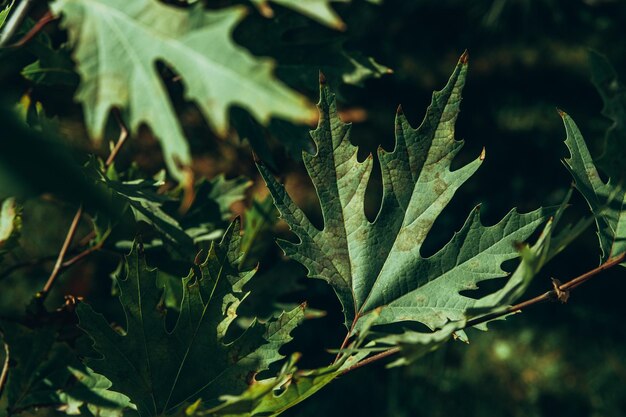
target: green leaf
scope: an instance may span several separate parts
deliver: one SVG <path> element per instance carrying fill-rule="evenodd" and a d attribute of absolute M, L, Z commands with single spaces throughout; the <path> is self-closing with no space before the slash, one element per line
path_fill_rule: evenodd
<path fill-rule="evenodd" d="M 192 251 L 194 247 L 192 238 L 184 232 L 178 221 L 165 212 L 162 207 L 164 203 L 170 201 L 169 197 L 157 193 L 159 182 L 152 180 L 117 181 L 108 179 L 101 175 L 102 180 L 113 193 L 114 196 L 120 199 L 127 204 L 137 222 L 144 222 L 154 227 L 159 234 L 172 244 L 179 246 L 182 250 L 186 249 Z"/>
<path fill-rule="evenodd" d="M 626 251 L 626 189 L 622 183 L 610 177 L 606 184 L 601 178 L 581 133 L 574 121 L 568 114 L 561 113 L 567 136 L 565 142 L 572 157 L 564 159 L 565 164 L 574 179 L 576 187 L 587 201 L 596 220 L 600 245 L 602 251 L 601 262 L 620 255 Z"/>
<path fill-rule="evenodd" d="M 161 292 L 156 285 L 156 271 L 148 269 L 138 247 L 134 247 L 127 259 L 127 273 L 125 278 L 117 280 L 120 292 L 120 300 L 126 314 L 126 325 L 123 334 L 112 329 L 104 317 L 96 313 L 86 303 L 78 306 L 79 325 L 93 340 L 95 349 L 102 357 L 87 359 L 88 366 L 112 381 L 114 389 L 127 395 L 136 406 L 141 416 L 155 416 L 173 412 L 186 403 L 200 399 L 209 404 L 222 395 L 239 393 L 245 389 L 250 377 L 282 358 L 279 348 L 291 339 L 290 333 L 303 318 L 303 308 L 299 307 L 265 324 L 255 322 L 240 335 L 233 337 L 228 331 L 237 314 L 237 307 L 245 296 L 241 289 L 256 271 L 239 271 L 240 251 L 239 222 L 234 222 L 220 244 L 213 244 L 206 260 L 200 267 L 201 275 L 192 274 L 184 280 L 184 293 L 179 315 L 174 328 L 170 332 L 166 327 L 166 316 L 161 307 Z"/>
<path fill-rule="evenodd" d="M 210 409 L 202 409 L 198 403 L 192 405 L 186 409 L 188 415 L 239 417 L 257 416 L 272 417 L 278 415 L 308 398 L 348 370 L 367 355 L 367 351 L 362 351 L 355 354 L 341 352 L 337 361 L 329 366 L 311 370 L 297 370 L 296 364 L 301 354 L 293 354 L 284 365 L 276 377 L 253 383 L 243 394 L 234 396 L 230 395 L 221 396 L 222 404 Z M 364 335 L 358 335 L 350 345 L 350 350 L 359 350 L 365 341 Z M 364 321 L 364 330 L 367 331 L 374 322 L 373 317 L 378 317 L 377 312 Z"/>
<path fill-rule="evenodd" d="M 218 238 L 226 225 L 233 215 L 230 207 L 236 202 L 243 200 L 246 192 L 252 184 L 248 178 L 241 176 L 227 180 L 223 174 L 208 181 L 203 178 L 196 186 L 195 199 L 191 207 L 179 221 L 187 234 L 193 238 L 195 243 L 215 239 L 215 233 L 219 231 Z"/>
<path fill-rule="evenodd" d="M 13 2 L 8 3 L 5 8 L 0 11 L 0 29 L 3 26 L 9 13 L 10 12 L 13 5 Z"/>
<path fill-rule="evenodd" d="M 568 205 L 572 193 L 570 189 L 554 216 L 548 220 L 537 240 L 533 245 L 523 244 L 517 244 L 521 259 L 519 264 L 503 288 L 482 298 L 471 311 L 472 315 L 479 316 L 485 313 L 489 314 L 504 310 L 525 293 L 532 280 L 547 263 L 562 251 L 583 232 L 593 222 L 593 218 L 582 219 L 575 224 L 569 224 L 561 228 L 557 234 L 555 232 Z M 483 330 L 487 329 L 487 322 L 476 327 Z M 503 319 L 507 316 L 503 316 L 498 319 Z"/>
<path fill-rule="evenodd" d="M 68 30 L 81 78 L 77 99 L 83 103 L 89 133 L 96 138 L 101 138 L 111 107 L 120 107 L 133 132 L 143 123 L 147 123 L 161 141 L 167 165 L 172 174 L 179 180 L 183 178 L 181 166 L 188 166 L 191 160 L 188 146 L 163 82 L 156 68 L 158 60 L 171 67 L 181 78 L 186 87 L 185 96 L 196 103 L 209 122 L 219 133 L 224 134 L 228 128 L 227 111 L 232 104 L 243 107 L 265 125 L 273 115 L 295 121 L 307 121 L 312 119 L 312 112 L 305 98 L 288 89 L 271 75 L 272 64 L 266 60 L 257 59 L 232 42 L 230 35 L 235 26 L 245 14 L 245 8 L 231 8 L 214 11 L 204 11 L 197 7 L 181 8 L 166 5 L 155 0 L 107 0 L 57 0 L 50 5 L 54 13 L 64 15 L 62 25 Z"/>
<path fill-rule="evenodd" d="M 208 410 L 196 411 L 192 406 L 188 411 L 190 415 L 236 417 L 249 417 L 256 416 L 273 417 L 303 401 L 327 385 L 341 374 L 341 364 L 335 365 L 314 370 L 298 370 L 295 365 L 300 356 L 294 354 L 276 377 L 254 383 L 242 395 L 222 397 L 223 403 L 218 406 Z"/>
<path fill-rule="evenodd" d="M 602 255 L 602 262 L 626 252 L 626 173 L 623 168 L 623 164 L 626 159 L 626 89 L 619 83 L 615 72 L 604 57 L 596 53 L 591 53 L 592 79 L 604 102 L 603 114 L 613 121 L 613 125 L 607 130 L 603 154 L 595 163 L 577 126 L 570 116 L 561 112 L 567 136 L 565 142 L 572 157 L 564 159 L 566 166 L 573 177 L 577 188 L 585 198 L 595 216 Z M 605 183 L 600 176 L 598 168 L 609 177 Z M 621 264 L 626 266 L 626 262 Z"/>
<path fill-rule="evenodd" d="M 36 61 L 23 68 L 21 75 L 28 80 L 36 84 L 54 86 L 63 85 L 73 87 L 78 84 L 78 78 L 72 68 L 72 63 L 66 51 L 50 49 L 46 54 Z"/>
<path fill-rule="evenodd" d="M 14 323 L 2 321 L 0 325 L 4 341 L 8 345 L 9 361 L 8 375 L 4 389 L 0 398 L 0 416 L 9 416 L 36 407 L 55 407 L 64 409 L 68 414 L 76 414 L 79 408 L 84 405 L 95 416 L 121 417 L 124 409 L 130 406 L 128 398 L 121 394 L 109 390 L 111 384 L 107 379 L 84 367 L 77 359 L 67 344 L 58 341 L 58 333 L 50 326 L 33 329 Z"/>
<path fill-rule="evenodd" d="M 484 158 L 484 153 L 464 167 L 451 172 L 451 163 L 462 147 L 462 142 L 454 140 L 454 125 L 458 114 L 467 68 L 467 57 L 463 54 L 445 89 L 435 93 L 422 125 L 417 129 L 412 128 L 399 108 L 396 120 L 396 145 L 392 153 L 379 150 L 383 180 L 382 204 L 374 222 L 369 222 L 364 213 L 364 196 L 373 162 L 371 156 L 361 163 L 357 159 L 357 149 L 349 140 L 350 125 L 342 123 L 338 116 L 334 96 L 326 85 L 321 84 L 320 119 L 317 129 L 311 133 L 317 146 L 317 154 L 303 154 L 304 161 L 319 198 L 325 226 L 321 231 L 313 226 L 264 166 L 258 166 L 281 214 L 300 242 L 278 241 L 286 254 L 309 269 L 309 276 L 325 280 L 332 285 L 343 306 L 346 326 L 357 331 L 370 313 L 381 310 L 375 324 L 388 324 L 406 321 L 418 321 L 433 329 L 442 328 L 447 322 L 465 319 L 466 313 L 480 301 L 459 293 L 464 290 L 476 289 L 479 282 L 505 276 L 502 263 L 518 256 L 514 243 L 527 239 L 551 211 L 542 209 L 526 214 L 511 211 L 497 225 L 485 226 L 481 224 L 478 207 L 473 211 L 460 231 L 435 255 L 425 258 L 421 254 L 421 247 L 436 219 L 452 198 L 455 192 L 476 170 Z"/>
<path fill-rule="evenodd" d="M 375 340 L 375 346 L 385 346 L 385 350 L 393 346 L 398 346 L 400 350 L 400 357 L 392 362 L 387 366 L 391 367 L 400 366 L 409 364 L 440 347 L 443 344 L 449 341 L 457 331 L 461 331 L 465 326 L 465 319 L 448 323 L 440 329 L 433 332 L 404 331 L 402 334 L 383 335 Z"/>
<path fill-rule="evenodd" d="M 20 71 L 21 75 L 29 81 L 37 85 L 56 86 L 76 87 L 79 81 L 79 77 L 74 70 L 74 65 L 70 56 L 70 51 L 66 44 L 57 49 L 53 45 L 51 38 L 46 32 L 40 31 L 35 37 L 27 46 L 30 52 L 37 57 L 37 60 L 26 66 Z M 35 21 L 27 19 L 22 29 L 23 30 L 22 37 L 35 26 Z"/>
<path fill-rule="evenodd" d="M 243 264 L 252 265 L 256 263 L 261 259 L 261 255 L 272 240 L 272 230 L 278 219 L 276 211 L 270 196 L 268 195 L 261 201 L 254 199 L 251 207 L 245 211 L 244 220 L 244 233 L 242 241 Z"/>
<path fill-rule="evenodd" d="M 59 393 L 59 398 L 65 406 L 65 412 L 69 415 L 83 415 L 85 407 L 92 415 L 100 417 L 123 417 L 125 409 L 134 409 L 127 396 L 109 390 L 112 384 L 109 380 L 87 368 L 82 369 L 68 366 L 68 369 L 78 383 L 70 386 Z"/>
<path fill-rule="evenodd" d="M 305 1 L 297 0 L 271 0 L 272 2 L 281 6 L 290 8 L 298 12 L 308 16 L 317 21 L 328 26 L 341 30 L 345 30 L 345 24 L 332 8 L 330 2 L 340 2 L 347 3 L 352 0 L 309 0 Z M 275 14 L 269 5 L 269 0 L 251 0 L 266 17 L 271 17 Z"/>

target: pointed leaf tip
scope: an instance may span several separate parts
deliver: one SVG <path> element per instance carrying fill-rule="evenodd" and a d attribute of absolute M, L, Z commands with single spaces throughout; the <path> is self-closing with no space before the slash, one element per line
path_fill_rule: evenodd
<path fill-rule="evenodd" d="M 565 118 L 567 115 L 567 113 L 562 110 L 558 108 L 556 109 L 558 113 L 561 116 L 559 117 Z"/>
<path fill-rule="evenodd" d="M 460 57 L 459 59 L 459 63 L 463 64 L 467 64 L 469 60 L 469 54 L 467 48 Z"/>
<path fill-rule="evenodd" d="M 321 85 L 325 85 L 327 82 L 326 76 L 324 74 L 320 69 L 319 74 L 319 82 Z"/>
<path fill-rule="evenodd" d="M 479 156 L 479 158 L 482 162 L 485 159 L 486 155 L 486 151 L 485 147 L 483 147 Z"/>
<path fill-rule="evenodd" d="M 397 115 L 403 115 L 403 108 L 401 104 L 399 104 L 397 108 Z"/>

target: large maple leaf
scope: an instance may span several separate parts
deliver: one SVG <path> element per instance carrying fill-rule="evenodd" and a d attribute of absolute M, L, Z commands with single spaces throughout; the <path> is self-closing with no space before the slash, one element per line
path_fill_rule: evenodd
<path fill-rule="evenodd" d="M 239 222 L 229 228 L 220 244 L 213 244 L 206 260 L 200 267 L 202 276 L 191 275 L 183 281 L 183 297 L 175 327 L 169 332 L 166 327 L 166 316 L 162 309 L 161 291 L 156 284 L 156 270 L 149 270 L 142 255 L 136 246 L 127 258 L 126 278 L 117 280 L 126 317 L 125 331 L 121 333 L 113 329 L 102 315 L 95 313 L 86 303 L 78 306 L 79 325 L 93 340 L 93 347 L 102 357 L 88 359 L 87 363 L 91 368 L 105 376 L 113 383 L 113 389 L 128 396 L 135 405 L 141 416 L 155 416 L 173 412 L 186 403 L 200 399 L 209 404 L 224 394 L 237 394 L 245 389 L 257 373 L 283 357 L 279 352 L 280 347 L 291 339 L 290 333 L 304 316 L 301 306 L 264 324 L 255 321 L 240 335 L 233 338 L 227 333 L 237 315 L 237 308 L 245 295 L 241 289 L 254 274 L 255 270 L 241 271 L 238 266 L 241 256 L 240 249 Z"/>
<path fill-rule="evenodd" d="M 311 277 L 323 279 L 332 285 L 343 306 L 347 327 L 358 330 L 366 316 L 375 311 L 379 314 L 376 324 L 386 324 L 404 321 L 418 321 L 433 329 L 442 328 L 447 322 L 465 319 L 468 311 L 482 306 L 481 300 L 462 295 L 460 291 L 476 289 L 479 282 L 505 276 L 501 263 L 519 256 L 514 243 L 527 239 L 551 211 L 541 209 L 523 215 L 512 209 L 497 225 L 485 226 L 481 224 L 478 207 L 472 211 L 464 225 L 444 247 L 431 257 L 422 257 L 421 248 L 436 219 L 452 198 L 456 190 L 477 170 L 484 158 L 484 151 L 472 162 L 452 172 L 450 165 L 464 143 L 454 140 L 454 130 L 467 70 L 467 55 L 463 54 L 444 90 L 433 93 L 432 102 L 420 127 L 413 129 L 399 108 L 396 119 L 396 143 L 393 152 L 378 151 L 383 179 L 383 194 L 381 206 L 374 221 L 370 222 L 364 214 L 364 195 L 374 160 L 370 157 L 363 162 L 357 161 L 357 148 L 349 141 L 350 125 L 339 120 L 334 96 L 323 82 L 319 104 L 320 121 L 312 136 L 317 146 L 317 154 L 303 153 L 304 163 L 318 194 L 324 221 L 323 230 L 316 228 L 293 202 L 283 188 L 263 165 L 258 165 L 282 216 L 299 239 L 297 243 L 283 240 L 279 242 L 286 254 L 306 266 Z"/>
<path fill-rule="evenodd" d="M 156 0 L 57 0 L 50 5 L 54 13 L 63 15 L 62 26 L 68 29 L 81 80 L 77 97 L 83 104 L 88 130 L 93 137 L 101 139 L 111 107 L 119 107 L 134 131 L 143 123 L 149 125 L 162 144 L 168 168 L 178 179 L 182 178 L 181 165 L 189 165 L 191 159 L 188 146 L 164 84 L 157 69 L 157 62 L 164 62 L 179 74 L 185 87 L 185 98 L 195 102 L 213 127 L 223 135 L 228 126 L 228 108 L 232 105 L 242 106 L 262 123 L 267 123 L 272 115 L 295 121 L 309 121 L 313 115 L 306 99 L 289 89 L 271 75 L 272 65 L 270 61 L 253 57 L 244 49 L 233 43 L 230 33 L 245 14 L 245 8 L 236 7 L 213 11 L 203 11 L 200 7 L 180 8 L 166 5 Z"/>

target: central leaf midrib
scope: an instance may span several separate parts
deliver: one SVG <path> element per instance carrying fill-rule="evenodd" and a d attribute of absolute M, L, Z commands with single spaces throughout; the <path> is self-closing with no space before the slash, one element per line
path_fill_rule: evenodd
<path fill-rule="evenodd" d="M 385 266 L 395 246 L 401 231 L 404 226 L 404 221 L 406 218 L 406 210 L 403 210 L 403 221 L 398 233 L 394 236 L 394 240 L 378 273 L 369 291 L 356 315 L 355 323 L 359 317 L 364 315 L 374 310 L 374 309 L 364 312 L 363 309 L 371 296 Z M 440 113 L 437 120 L 437 127 L 429 137 L 428 154 L 430 153 L 435 135 L 440 127 L 445 108 L 448 104 L 458 80 L 458 72 L 457 72 L 453 81 L 452 87 L 441 112 Z M 412 190 L 411 198 L 406 208 L 410 207 L 410 203 L 414 197 L 416 188 L 419 183 L 420 178 L 426 165 L 428 159 L 428 155 L 427 157 L 422 165 Z M 421 125 L 416 131 L 416 133 L 420 131 Z M 384 201 L 384 197 L 383 195 L 382 201 Z M 428 117 L 428 112 L 425 116 Z"/>
<path fill-rule="evenodd" d="M 348 277 L 343 279 L 350 290 L 352 296 L 355 321 L 358 316 L 357 302 L 354 290 L 352 275 L 353 266 L 352 265 L 352 258 L 349 244 L 348 243 L 348 229 L 347 231 L 342 199 L 339 190 L 339 178 L 337 172 L 338 163 L 336 159 L 334 144 L 331 146 L 332 150 L 331 154 L 333 159 L 332 169 L 335 177 L 335 181 L 330 181 L 338 198 L 341 210 L 339 210 L 341 218 L 341 224 L 343 229 L 344 235 L 345 248 L 348 256 Z M 327 117 L 325 121 L 328 125 L 328 129 L 331 135 L 331 144 L 334 133 L 332 127 L 330 111 L 330 105 L 326 108 Z M 350 130 L 349 126 L 346 126 L 347 127 L 342 134 L 337 147 L 341 146 L 341 144 L 345 139 L 351 146 L 347 137 Z M 339 271 L 333 257 L 330 257 L 330 261 L 334 265 L 336 270 Z M 345 125 L 342 121 L 340 126 L 345 126 Z"/>
<path fill-rule="evenodd" d="M 214 383 L 231 368 L 226 366 L 217 376 L 198 389 L 193 393 L 188 396 L 183 400 L 177 404 L 173 405 L 169 410 L 165 408 L 164 412 L 169 412 L 174 410 L 181 404 L 189 400 L 199 393 L 203 391 L 212 384 Z M 246 355 L 242 356 L 238 359 L 236 363 L 240 362 L 243 359 L 248 357 L 256 352 L 256 348 Z M 240 340 L 251 328 L 249 328 L 236 340 Z M 297 316 L 295 316 L 288 321 L 298 320 Z M 273 335 L 279 332 L 280 328 L 272 334 Z M 270 341 L 266 339 L 268 342 Z M 235 341 L 231 343 L 235 343 Z"/>
<path fill-rule="evenodd" d="M 190 349 L 193 344 L 205 317 L 206 312 L 213 298 L 213 296 L 221 279 L 225 263 L 220 259 L 220 268 L 212 290 L 210 295 L 204 306 L 201 317 L 194 331 L 191 339 L 188 344 L 186 351 L 181 362 L 175 378 L 172 384 L 169 394 L 162 411 L 167 411 L 167 407 L 179 380 L 180 375 L 188 357 Z M 209 385 L 221 376 L 224 371 L 222 371 L 205 386 Z M 195 282 L 198 286 L 199 295 L 201 296 L 199 279 Z"/>

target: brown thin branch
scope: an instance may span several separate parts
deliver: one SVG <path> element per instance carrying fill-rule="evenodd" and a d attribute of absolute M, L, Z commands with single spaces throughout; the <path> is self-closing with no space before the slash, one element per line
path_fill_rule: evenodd
<path fill-rule="evenodd" d="M 566 291 L 574 289 L 590 279 L 591 278 L 598 273 L 610 268 L 621 263 L 622 261 L 626 259 L 626 253 L 622 254 L 608 260 L 603 264 L 593 270 L 581 275 L 578 277 L 567 282 L 559 287 L 561 291 Z"/>
<path fill-rule="evenodd" d="M 105 163 L 105 165 L 107 168 L 112 165 L 119 152 L 126 141 L 129 135 L 128 130 L 122 120 L 118 110 L 116 109 L 112 112 L 117 121 L 120 129 L 120 134 L 117 141 Z"/>
<path fill-rule="evenodd" d="M 558 293 L 566 293 L 576 288 L 601 272 L 619 264 L 626 259 L 626 253 L 624 253 L 608 260 L 599 266 L 561 285 L 556 286 L 551 290 L 498 312 L 490 314 L 470 320 L 466 324 L 464 328 L 472 327 L 509 314 L 517 312 L 534 305 L 547 301 L 557 299 Z M 400 347 L 394 347 L 365 359 L 344 370 L 341 375 L 369 364 L 383 359 L 393 355 L 400 351 Z"/>
<path fill-rule="evenodd" d="M 83 208 L 81 204 L 76 213 L 68 231 L 63 245 L 59 253 L 53 269 L 43 289 L 38 295 L 40 302 L 44 302 L 50 290 L 56 279 L 62 270 L 74 264 L 90 254 L 100 249 L 104 243 L 103 241 L 81 252 L 72 258 L 64 262 L 64 258 L 75 235 L 81 218 L 83 213 Z M 120 128 L 120 134 L 117 141 L 105 163 L 105 168 L 111 166 L 123 145 L 128 137 L 128 131 L 121 118 L 118 111 L 113 111 L 114 115 Z"/>
<path fill-rule="evenodd" d="M 104 239 L 97 244 L 84 250 L 62 264 L 63 269 L 67 268 L 78 262 L 92 253 L 97 251 L 101 249 L 104 243 Z"/>
<path fill-rule="evenodd" d="M 52 21 L 57 19 L 57 17 L 53 15 L 51 11 L 47 11 L 35 24 L 21 39 L 16 42 L 12 44 L 7 46 L 7 48 L 17 48 L 22 46 L 34 38 L 46 25 Z"/>
<path fill-rule="evenodd" d="M 66 235 L 66 237 L 62 247 L 59 253 L 53 269 L 47 281 L 39 295 L 41 302 L 44 301 L 61 270 L 64 258 L 75 235 L 81 218 L 83 213 L 83 208 L 81 204 L 76 212 Z"/>
<path fill-rule="evenodd" d="M 351 366 L 342 371 L 342 375 L 359 368 L 393 355 L 400 351 L 400 347 L 395 347 L 362 360 Z"/>
<path fill-rule="evenodd" d="M 347 346 L 355 326 L 359 318 L 359 314 L 356 314 L 351 326 L 344 339 L 334 360 L 333 363 L 337 363 L 337 362 L 341 356 L 342 350 Z"/>
<path fill-rule="evenodd" d="M 550 300 L 557 299 L 557 292 L 567 292 L 579 286 L 597 274 L 622 262 L 626 256 L 626 252 L 607 261 L 599 266 L 553 289 L 531 299 L 525 301 L 499 312 L 469 320 L 465 327 L 472 327 L 503 316 L 520 311 L 530 306 Z"/>

